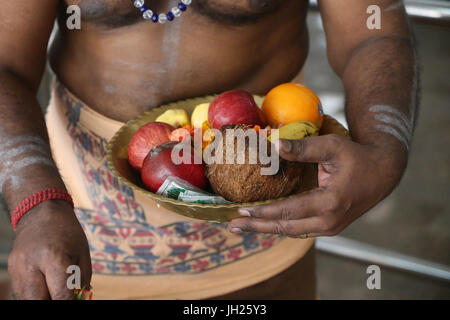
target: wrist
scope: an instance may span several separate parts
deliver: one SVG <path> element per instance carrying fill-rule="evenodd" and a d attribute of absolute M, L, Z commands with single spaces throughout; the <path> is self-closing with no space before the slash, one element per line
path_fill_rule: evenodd
<path fill-rule="evenodd" d="M 391 192 L 398 184 L 402 177 L 407 166 L 408 154 L 405 148 L 400 148 L 397 146 L 389 144 L 378 143 L 376 144 L 367 145 L 371 150 L 376 162 L 378 167 L 377 174 L 381 177 L 385 177 L 386 189 L 387 194 L 385 196 Z"/>
<path fill-rule="evenodd" d="M 371 143 L 372 146 L 380 151 L 385 153 L 389 153 L 391 159 L 396 161 L 399 163 L 403 163 L 406 165 L 408 159 L 409 153 L 409 149 L 402 143 L 400 143 L 396 141 L 388 141 L 380 140 L 382 141 L 378 141 Z"/>
<path fill-rule="evenodd" d="M 69 203 L 63 200 L 49 200 L 41 203 L 32 209 L 19 220 L 17 224 L 16 233 L 18 233 L 22 230 L 27 228 L 30 226 L 38 224 L 51 224 L 55 219 L 55 212 L 59 215 L 64 214 L 67 212 L 73 214 L 73 209 Z"/>
<path fill-rule="evenodd" d="M 31 215 L 44 209 L 45 212 L 51 211 L 53 210 L 48 210 L 56 205 L 57 210 L 62 205 L 69 206 L 72 212 L 73 210 L 73 201 L 70 195 L 64 190 L 57 189 L 53 188 L 49 188 L 33 194 L 27 197 L 18 205 L 14 211 L 11 216 L 11 222 L 15 231 L 20 221 Z M 39 210 L 32 210 L 37 208 Z"/>
<path fill-rule="evenodd" d="M 361 144 L 372 147 L 375 150 L 384 154 L 384 158 L 387 162 L 391 162 L 394 167 L 403 172 L 407 165 L 409 153 L 409 142 L 406 144 L 392 135 L 377 131 L 378 130 L 373 130 L 369 124 L 363 127 L 357 126 L 351 126 L 351 132 L 352 140 Z"/>

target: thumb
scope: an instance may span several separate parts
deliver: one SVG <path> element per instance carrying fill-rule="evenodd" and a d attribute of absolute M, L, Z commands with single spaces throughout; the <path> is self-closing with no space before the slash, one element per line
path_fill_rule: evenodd
<path fill-rule="evenodd" d="M 335 155 L 335 151 L 337 146 L 334 138 L 333 138 L 327 135 L 323 136 L 313 137 L 296 140 L 280 139 L 280 156 L 284 159 L 291 161 L 305 162 L 318 163 L 330 160 Z"/>

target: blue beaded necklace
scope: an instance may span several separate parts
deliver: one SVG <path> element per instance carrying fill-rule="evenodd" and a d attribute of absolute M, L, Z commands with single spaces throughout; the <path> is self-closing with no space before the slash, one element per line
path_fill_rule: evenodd
<path fill-rule="evenodd" d="M 176 18 L 174 17 L 178 17 L 187 9 L 187 5 L 191 4 L 192 0 L 182 0 L 177 6 L 172 8 L 169 12 L 165 13 L 157 14 L 150 10 L 145 3 L 145 0 L 131 0 L 136 8 L 138 8 L 142 14 L 142 17 L 146 20 L 151 20 L 155 23 L 158 22 L 162 24 L 166 23 L 168 21 L 172 21 Z"/>

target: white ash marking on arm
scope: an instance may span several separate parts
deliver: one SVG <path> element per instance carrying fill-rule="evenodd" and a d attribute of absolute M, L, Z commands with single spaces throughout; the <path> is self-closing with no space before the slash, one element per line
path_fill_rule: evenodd
<path fill-rule="evenodd" d="M 403 143 L 408 150 L 410 146 L 410 142 L 412 138 L 413 126 L 413 119 L 408 119 L 406 115 L 393 107 L 386 105 L 376 105 L 369 108 L 369 112 L 375 113 L 374 117 L 378 122 L 382 122 L 383 124 L 376 125 L 375 128 L 379 131 L 389 134 L 393 136 Z"/>
<path fill-rule="evenodd" d="M 393 127 L 386 125 L 376 125 L 375 128 L 379 131 L 392 135 L 405 145 L 406 149 L 409 150 L 409 141 L 405 139 L 403 135 Z"/>
<path fill-rule="evenodd" d="M 2 131 L 1 133 L 2 143 L 0 143 L 0 191 L 3 190 L 4 184 L 8 181 L 10 181 L 14 189 L 18 189 L 26 182 L 24 178 L 21 174 L 22 170 L 32 165 L 41 165 L 50 166 L 56 168 L 51 156 L 51 152 L 47 142 L 39 136 L 27 135 L 9 138 Z"/>

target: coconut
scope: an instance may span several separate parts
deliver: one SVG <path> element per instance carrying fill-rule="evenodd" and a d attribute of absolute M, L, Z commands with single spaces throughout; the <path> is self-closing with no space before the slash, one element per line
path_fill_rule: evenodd
<path fill-rule="evenodd" d="M 204 152 L 209 152 L 212 156 L 217 157 L 221 151 L 223 158 L 223 163 L 213 163 L 206 166 L 206 174 L 212 188 L 215 192 L 228 200 L 235 202 L 249 202 L 275 199 L 289 195 L 298 191 L 300 187 L 302 179 L 302 172 L 304 168 L 304 164 L 297 162 L 288 161 L 281 158 L 277 155 L 279 162 L 278 170 L 272 174 L 268 175 L 261 174 L 261 168 L 270 168 L 270 164 L 261 164 L 261 159 L 258 152 L 261 141 L 261 146 L 267 146 L 267 154 L 270 156 L 275 150 L 275 146 L 269 142 L 265 136 L 255 131 L 257 143 L 250 143 L 251 139 L 245 138 L 245 159 L 244 163 L 238 163 L 237 138 L 227 140 L 227 129 L 241 129 L 244 133 L 248 130 L 253 130 L 253 128 L 243 125 L 226 125 L 221 128 L 222 137 L 206 148 Z M 230 155 L 231 162 L 226 163 L 227 150 L 234 150 L 234 157 Z M 258 155 L 256 161 L 250 161 L 252 153 Z M 215 145 L 223 145 L 222 151 Z M 242 158 L 242 151 L 240 155 Z"/>

